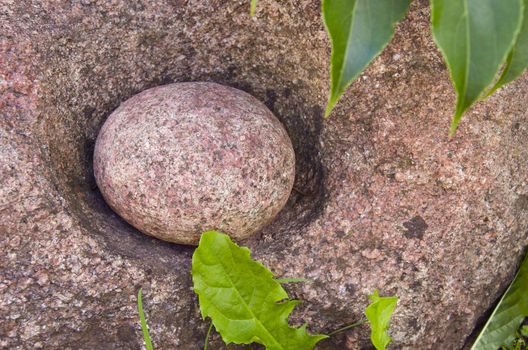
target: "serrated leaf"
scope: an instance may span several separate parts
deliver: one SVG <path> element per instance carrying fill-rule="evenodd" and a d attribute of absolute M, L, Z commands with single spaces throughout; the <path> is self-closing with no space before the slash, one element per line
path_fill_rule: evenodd
<path fill-rule="evenodd" d="M 346 89 L 359 75 L 372 60 L 381 53 L 394 34 L 394 26 L 405 14 L 412 0 L 323 0 L 322 7 L 324 22 L 332 43 L 331 66 L 331 92 L 326 109 L 325 116 L 329 115 L 339 99 Z"/>
<path fill-rule="evenodd" d="M 523 321 L 525 317 L 528 317 L 528 254 L 524 259 L 518 272 L 480 333 L 471 349 L 472 350 L 496 350 L 504 344 L 509 346 L 515 337 L 515 333 Z"/>
<path fill-rule="evenodd" d="M 483 93 L 492 83 L 512 48 L 522 23 L 522 0 L 431 0 L 432 12 L 432 27 L 434 38 L 446 61 L 457 95 L 457 104 L 450 130 L 450 136 L 454 134 L 463 115 L 472 104 L 476 102 Z"/>
<path fill-rule="evenodd" d="M 397 304 L 398 300 L 397 296 L 387 297 L 380 297 L 376 289 L 369 297 L 371 302 L 365 311 L 366 316 L 370 323 L 371 327 L 371 341 L 377 350 L 386 350 L 387 345 L 392 341 L 391 337 L 386 332 L 388 328 L 392 314 Z"/>
<path fill-rule="evenodd" d="M 288 316 L 299 302 L 295 300 L 289 300 L 286 292 L 278 282 L 273 279 L 273 274 L 260 263 L 251 258 L 249 249 L 239 246 L 232 242 L 227 235 L 214 231 L 209 231 L 202 234 L 199 245 L 192 258 L 192 275 L 194 286 L 194 291 L 198 294 L 201 313 L 203 318 L 210 317 L 215 327 L 226 344 L 232 343 L 241 344 L 259 343 L 266 346 L 267 350 L 310 350 L 321 340 L 327 337 L 323 335 L 311 335 L 306 332 L 306 325 L 298 328 L 293 328 L 288 325 Z"/>
<path fill-rule="evenodd" d="M 499 79 L 491 91 L 490 94 L 497 89 L 514 80 L 520 76 L 525 71 L 528 66 L 528 0 L 524 0 L 524 11 L 523 22 L 520 33 L 519 33 L 514 46 L 509 54 L 503 71 Z"/>

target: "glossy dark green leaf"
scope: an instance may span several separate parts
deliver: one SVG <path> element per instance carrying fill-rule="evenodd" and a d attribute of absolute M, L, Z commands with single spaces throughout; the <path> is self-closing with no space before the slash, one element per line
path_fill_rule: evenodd
<path fill-rule="evenodd" d="M 411 0 L 323 0 L 322 8 L 324 21 L 332 43 L 331 70 L 331 91 L 325 114 L 328 116 L 345 90 L 359 75 L 365 68 L 384 48 L 393 36 L 395 23 L 403 17 L 407 10 Z"/>
<path fill-rule="evenodd" d="M 524 72 L 528 66 L 528 0 L 524 0 L 524 10 L 523 23 L 515 44 L 507 59 L 506 65 L 499 79 L 493 88 L 490 93 L 519 77 Z"/>
<path fill-rule="evenodd" d="M 528 254 L 524 259 L 513 281 L 501 299 L 470 350 L 496 350 L 503 345 L 509 346 L 514 339 L 517 329 L 519 328 L 525 317 L 528 317 Z"/>
<path fill-rule="evenodd" d="M 450 130 L 450 135 L 454 134 L 463 115 L 471 105 L 477 101 L 493 82 L 499 71 L 513 47 L 522 23 L 522 0 L 431 0 L 432 12 L 432 27 L 435 40 L 445 59 L 458 96 L 456 108 Z"/>

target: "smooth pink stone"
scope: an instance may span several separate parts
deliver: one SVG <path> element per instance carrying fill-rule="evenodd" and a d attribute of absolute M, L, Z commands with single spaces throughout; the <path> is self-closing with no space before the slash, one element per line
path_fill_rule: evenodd
<path fill-rule="evenodd" d="M 184 244 L 197 244 L 202 231 L 213 229 L 225 232 L 238 240 L 246 238 L 260 230 L 274 218 L 286 203 L 292 188 L 295 175 L 295 155 L 289 136 L 279 120 L 259 101 L 243 91 L 213 83 L 176 83 L 147 90 L 127 100 L 109 116 L 98 135 L 94 157 L 94 170 L 97 183 L 108 204 L 125 220 L 144 233 L 168 241 Z"/>

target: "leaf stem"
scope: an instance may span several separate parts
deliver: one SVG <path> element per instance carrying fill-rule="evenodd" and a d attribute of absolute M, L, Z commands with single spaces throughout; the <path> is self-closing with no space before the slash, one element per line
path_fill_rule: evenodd
<path fill-rule="evenodd" d="M 208 348 L 208 344 L 210 335 L 212 331 L 213 325 L 212 320 L 211 322 L 207 332 L 204 345 L 204 350 L 207 350 Z"/>
<path fill-rule="evenodd" d="M 329 337 L 345 331 L 353 328 L 357 327 L 366 323 L 368 323 L 368 320 L 364 319 L 362 320 L 361 320 L 352 324 L 345 326 L 334 331 L 328 334 Z"/>
<path fill-rule="evenodd" d="M 282 284 L 291 283 L 301 283 L 305 282 L 307 283 L 311 282 L 310 280 L 303 278 L 278 278 L 280 279 L 275 279 L 275 281 Z"/>

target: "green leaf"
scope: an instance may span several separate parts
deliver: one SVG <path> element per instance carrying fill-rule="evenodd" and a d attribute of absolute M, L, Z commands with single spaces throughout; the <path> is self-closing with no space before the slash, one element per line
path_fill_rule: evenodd
<path fill-rule="evenodd" d="M 266 346 L 267 350 L 311 350 L 318 342 L 328 337 L 324 335 L 311 335 L 306 332 L 306 324 L 298 328 L 293 328 L 288 325 L 288 317 L 299 301 L 288 299 L 288 295 L 279 283 L 273 279 L 273 274 L 265 267 L 251 258 L 249 249 L 239 246 L 232 242 L 227 235 L 214 231 L 209 231 L 202 234 L 199 245 L 192 258 L 192 271 L 194 290 L 198 295 L 201 313 L 203 318 L 210 317 L 215 327 L 226 344 L 232 343 L 241 344 L 259 343 Z"/>
<path fill-rule="evenodd" d="M 140 318 L 140 322 L 142 330 L 144 340 L 145 344 L 147 350 L 153 350 L 153 347 L 149 333 L 143 309 L 142 300 L 142 289 L 140 288 L 138 292 L 137 299 L 137 303 L 138 311 Z"/>
<path fill-rule="evenodd" d="M 386 350 L 387 345 L 392 341 L 391 337 L 387 334 L 387 331 L 392 314 L 397 304 L 398 300 L 397 296 L 387 297 L 380 297 L 376 289 L 369 297 L 371 304 L 366 308 L 365 312 L 366 316 L 370 323 L 371 327 L 371 341 L 377 350 Z"/>
<path fill-rule="evenodd" d="M 496 350 L 503 344 L 510 346 L 515 337 L 515 333 L 523 321 L 528 315 L 528 254 L 524 259 L 518 272 L 485 325 L 476 340 L 471 350 Z"/>
<path fill-rule="evenodd" d="M 515 44 L 508 56 L 506 64 L 500 77 L 495 86 L 491 89 L 490 94 L 499 88 L 514 80 L 522 74 L 528 66 L 528 0 L 524 0 L 524 10 L 523 23 Z"/>
<path fill-rule="evenodd" d="M 432 27 L 434 38 L 446 61 L 457 95 L 457 104 L 450 130 L 450 137 L 454 134 L 463 115 L 471 105 L 477 101 L 494 80 L 501 66 L 505 61 L 513 46 L 522 23 L 522 0 L 431 0 L 432 12 Z"/>
<path fill-rule="evenodd" d="M 405 15 L 411 0 L 323 0 L 322 9 L 324 21 L 332 43 L 331 68 L 331 92 L 326 109 L 325 116 L 329 115 L 339 99 L 346 89 L 375 57 L 378 56 L 393 36 L 395 24 Z"/>

